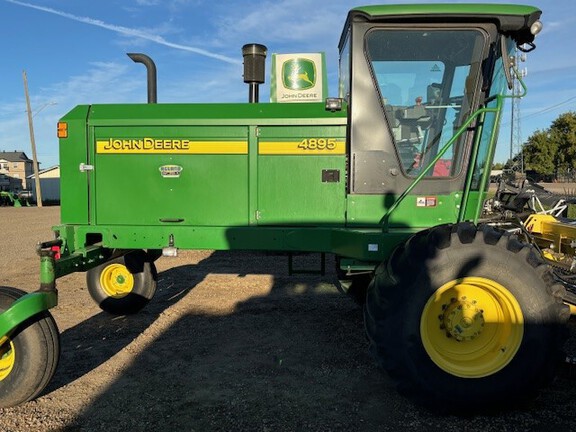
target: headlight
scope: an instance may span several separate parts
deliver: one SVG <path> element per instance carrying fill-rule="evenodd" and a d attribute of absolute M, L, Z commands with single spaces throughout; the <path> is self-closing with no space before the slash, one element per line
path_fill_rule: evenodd
<path fill-rule="evenodd" d="M 543 26 L 540 20 L 536 21 L 531 25 L 530 30 L 531 34 L 535 36 L 536 35 L 542 30 Z"/>

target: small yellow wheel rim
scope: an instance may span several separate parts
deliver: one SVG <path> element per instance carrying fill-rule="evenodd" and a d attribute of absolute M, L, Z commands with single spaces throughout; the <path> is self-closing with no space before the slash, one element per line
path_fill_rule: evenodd
<path fill-rule="evenodd" d="M 423 310 L 420 323 L 421 340 L 427 353 L 435 364 L 447 373 L 464 378 L 482 378 L 493 374 L 504 368 L 515 356 L 522 342 L 524 330 L 524 319 L 519 303 L 511 293 L 500 284 L 490 279 L 478 277 L 468 277 L 447 282 L 430 297 Z"/>
<path fill-rule="evenodd" d="M 134 277 L 124 265 L 116 263 L 115 264 L 111 264 L 105 267 L 101 273 L 100 278 L 100 285 L 107 296 L 114 298 L 121 298 L 126 296 L 134 289 Z"/>
<path fill-rule="evenodd" d="M 14 344 L 10 339 L 5 337 L 0 342 L 0 382 L 7 378 L 13 369 L 16 360 Z"/>

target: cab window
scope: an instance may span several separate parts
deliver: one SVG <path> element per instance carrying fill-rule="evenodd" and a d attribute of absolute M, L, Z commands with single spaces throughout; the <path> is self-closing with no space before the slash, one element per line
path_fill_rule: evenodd
<path fill-rule="evenodd" d="M 366 51 L 382 106 L 403 172 L 409 176 L 417 176 L 431 163 L 469 114 L 469 110 L 478 78 L 481 52 L 484 44 L 484 36 L 480 31 L 467 29 L 435 30 L 374 29 L 366 34 Z M 438 161 L 428 169 L 426 176 L 437 177 L 457 176 L 461 171 L 464 142 L 464 136 L 445 151 Z"/>

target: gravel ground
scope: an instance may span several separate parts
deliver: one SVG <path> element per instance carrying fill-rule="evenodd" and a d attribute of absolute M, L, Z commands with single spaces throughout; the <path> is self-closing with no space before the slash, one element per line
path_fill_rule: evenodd
<path fill-rule="evenodd" d="M 320 277 L 305 275 L 288 276 L 286 256 L 261 253 L 187 251 L 172 259 L 161 258 L 157 263 L 160 274 L 156 297 L 139 315 L 115 318 L 100 311 L 87 294 L 83 273 L 70 275 L 58 280 L 60 304 L 52 310 L 61 332 L 62 352 L 59 368 L 45 392 L 37 399 L 18 407 L 0 410 L 0 431 L 227 431 L 397 431 L 401 430 L 450 431 L 568 431 L 576 428 L 576 373 L 567 368 L 541 396 L 527 407 L 490 416 L 463 417 L 438 415 L 417 407 L 398 395 L 388 377 L 377 370 L 368 354 L 360 310 L 352 301 L 336 292 L 333 273 Z M 38 260 L 33 249 L 37 241 L 52 239 L 51 226 L 59 222 L 58 207 L 39 208 L 0 208 L 0 284 L 33 291 L 38 283 Z M 567 352 L 575 356 L 574 324 L 571 320 Z M 310 265 L 311 256 L 301 256 L 297 264 Z"/>

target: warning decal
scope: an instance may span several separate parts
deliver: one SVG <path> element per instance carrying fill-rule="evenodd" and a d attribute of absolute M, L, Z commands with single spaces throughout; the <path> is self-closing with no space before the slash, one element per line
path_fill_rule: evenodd
<path fill-rule="evenodd" d="M 435 207 L 437 204 L 437 197 L 433 196 L 429 196 L 427 197 L 417 197 L 416 200 L 416 206 L 419 207 Z"/>

